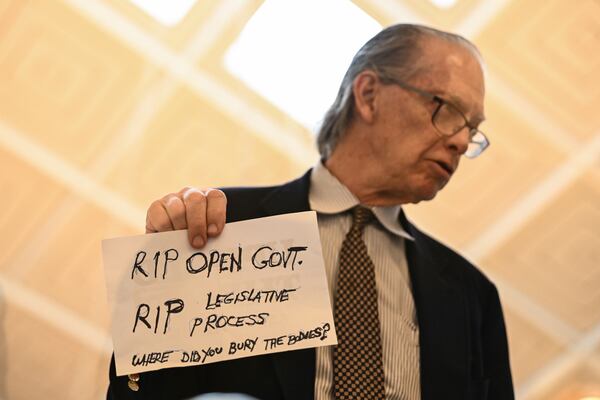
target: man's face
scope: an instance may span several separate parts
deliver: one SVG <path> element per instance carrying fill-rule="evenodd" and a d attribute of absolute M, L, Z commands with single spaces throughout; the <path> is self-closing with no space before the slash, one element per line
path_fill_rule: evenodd
<path fill-rule="evenodd" d="M 394 84 L 380 85 L 375 98 L 375 113 L 371 128 L 371 137 L 368 142 L 373 158 L 372 162 L 377 163 L 382 173 L 377 183 L 378 190 L 387 198 L 416 203 L 420 201 L 432 199 L 447 183 L 458 166 L 461 155 L 465 152 L 469 142 L 469 129 L 465 128 L 452 137 L 441 137 L 431 121 L 432 114 L 438 103 Z M 422 41 L 422 62 L 423 72 L 407 83 L 436 95 L 459 108 L 467 118 L 471 126 L 476 126 L 483 120 L 484 82 L 481 67 L 477 59 L 464 47 L 438 38 L 429 38 Z"/>

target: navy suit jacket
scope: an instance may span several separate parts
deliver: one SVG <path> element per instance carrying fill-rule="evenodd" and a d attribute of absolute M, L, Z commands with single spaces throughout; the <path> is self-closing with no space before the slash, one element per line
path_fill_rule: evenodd
<path fill-rule="evenodd" d="M 504 320 L 496 288 L 482 273 L 461 256 L 417 229 L 401 214 L 401 222 L 406 231 L 414 237 L 415 241 L 406 241 L 406 254 L 419 327 L 421 395 L 425 400 L 451 399 L 474 399 L 503 400 L 514 399 Z M 315 349 L 306 349 L 245 358 L 200 366 L 163 369 L 141 374 L 137 393 L 127 387 L 128 376 L 116 377 L 113 357 L 110 369 L 110 381 L 107 399 L 185 399 L 201 393 L 220 392 L 234 392 L 243 393 L 265 400 L 308 400 L 314 398 L 315 364 Z M 310 170 L 303 177 L 280 186 L 224 189 L 228 199 L 227 221 L 231 222 L 261 217 L 310 210 L 308 199 L 310 176 Z"/>

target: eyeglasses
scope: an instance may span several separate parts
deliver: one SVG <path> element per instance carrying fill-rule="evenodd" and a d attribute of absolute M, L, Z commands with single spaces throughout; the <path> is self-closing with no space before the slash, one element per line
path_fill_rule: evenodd
<path fill-rule="evenodd" d="M 464 155 L 468 158 L 476 158 L 491 144 L 484 133 L 477 128 L 470 125 L 468 120 L 464 113 L 451 103 L 438 96 L 423 90 L 414 87 L 396 79 L 387 77 L 381 77 L 384 82 L 388 81 L 405 89 L 416 93 L 438 104 L 432 114 L 431 121 L 437 132 L 440 137 L 449 137 L 454 135 L 461 131 L 467 126 L 469 129 L 469 145 Z"/>

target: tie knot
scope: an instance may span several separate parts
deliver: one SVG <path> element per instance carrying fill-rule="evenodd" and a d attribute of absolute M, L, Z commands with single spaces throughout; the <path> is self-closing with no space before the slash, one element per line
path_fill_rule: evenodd
<path fill-rule="evenodd" d="M 352 209 L 353 215 L 353 223 L 352 228 L 361 230 L 374 219 L 374 214 L 370 209 L 360 206 L 358 206 Z"/>

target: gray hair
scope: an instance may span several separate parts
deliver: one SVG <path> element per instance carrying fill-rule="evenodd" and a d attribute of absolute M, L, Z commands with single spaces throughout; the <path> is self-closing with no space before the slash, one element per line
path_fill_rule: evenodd
<path fill-rule="evenodd" d="M 322 158 L 327 159 L 331 154 L 352 120 L 353 113 L 354 97 L 352 85 L 356 77 L 363 71 L 369 69 L 374 71 L 380 78 L 393 77 L 402 80 L 408 80 L 421 71 L 420 64 L 416 61 L 419 57 L 421 50 L 418 44 L 419 40 L 426 36 L 441 38 L 461 45 L 468 49 L 481 63 L 481 57 L 478 50 L 470 41 L 459 35 L 420 25 L 410 24 L 397 24 L 388 27 L 380 32 L 363 45 L 354 57 L 341 83 L 336 99 L 324 116 L 317 135 L 317 146 Z"/>

